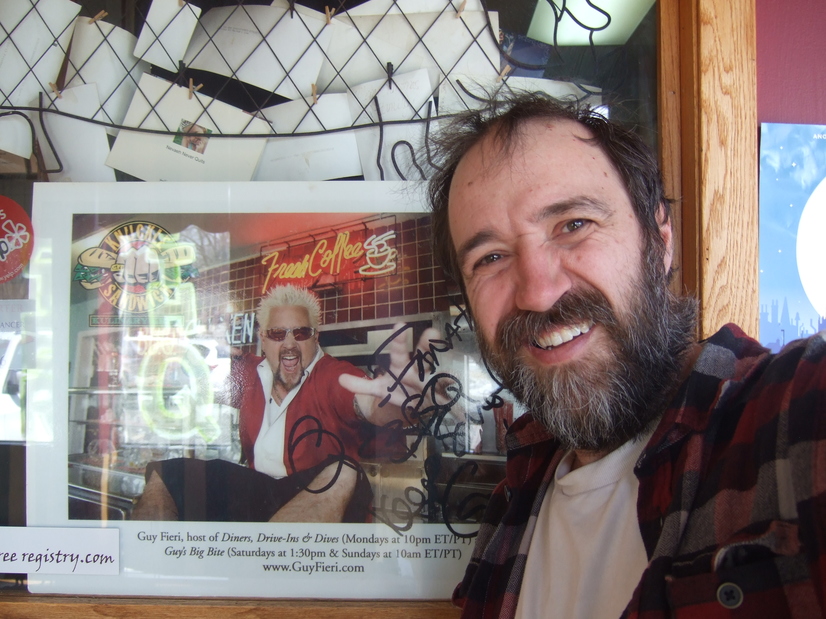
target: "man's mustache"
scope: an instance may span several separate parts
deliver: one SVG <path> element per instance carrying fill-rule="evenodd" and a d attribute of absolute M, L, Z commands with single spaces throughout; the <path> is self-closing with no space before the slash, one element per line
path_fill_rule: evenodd
<path fill-rule="evenodd" d="M 549 310 L 542 312 L 515 310 L 502 320 L 497 329 L 497 342 L 507 350 L 515 351 L 528 339 L 532 341 L 543 334 L 550 327 L 562 327 L 589 321 L 612 330 L 618 325 L 616 314 L 607 298 L 595 289 L 569 291 L 558 300 Z"/>

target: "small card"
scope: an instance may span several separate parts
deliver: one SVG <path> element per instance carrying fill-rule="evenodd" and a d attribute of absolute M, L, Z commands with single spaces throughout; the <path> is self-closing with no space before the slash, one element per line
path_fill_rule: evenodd
<path fill-rule="evenodd" d="M 134 51 L 136 57 L 174 73 L 179 71 L 179 61 L 183 60 L 187 48 L 201 12 L 199 7 L 186 3 L 181 4 L 178 0 L 153 0 Z"/>
<path fill-rule="evenodd" d="M 161 135 L 124 130 L 119 135 L 106 162 L 107 165 L 147 181 L 250 181 L 265 144 L 265 139 L 219 138 L 212 134 L 267 134 L 272 133 L 267 123 L 233 107 L 196 92 L 189 99 L 190 89 L 177 86 L 159 78 L 145 74 L 139 84 L 140 92 L 134 98 L 125 119 L 127 125 L 144 129 L 176 131 L 175 135 Z"/>

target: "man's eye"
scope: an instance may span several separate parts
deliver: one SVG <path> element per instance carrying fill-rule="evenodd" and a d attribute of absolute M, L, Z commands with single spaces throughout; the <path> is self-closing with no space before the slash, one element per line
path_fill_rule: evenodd
<path fill-rule="evenodd" d="M 564 232 L 569 233 L 573 232 L 583 227 L 588 222 L 583 219 L 576 219 L 568 222 L 564 224 L 563 229 Z"/>
<path fill-rule="evenodd" d="M 488 254 L 483 257 L 476 263 L 475 267 L 482 267 L 493 263 L 501 259 L 502 255 L 493 253 L 495 254 Z"/>

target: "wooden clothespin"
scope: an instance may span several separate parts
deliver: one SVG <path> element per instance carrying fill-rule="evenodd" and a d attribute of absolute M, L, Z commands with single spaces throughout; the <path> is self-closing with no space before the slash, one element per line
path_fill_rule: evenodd
<path fill-rule="evenodd" d="M 198 92 L 203 86 L 203 84 L 202 83 L 197 86 L 194 86 L 193 78 L 189 78 L 189 90 L 188 99 L 192 98 L 194 92 Z"/>
<path fill-rule="evenodd" d="M 58 99 L 62 98 L 62 94 L 55 83 L 50 82 L 49 85 L 55 95 Z"/>
<path fill-rule="evenodd" d="M 508 64 L 502 69 L 497 78 L 497 82 L 502 81 L 508 74 L 511 70 L 512 69 L 511 65 Z"/>
<path fill-rule="evenodd" d="M 467 0 L 462 0 L 462 1 L 457 11 L 456 17 L 461 19 L 462 14 L 465 9 L 467 4 Z"/>
<path fill-rule="evenodd" d="M 330 9 L 330 7 L 325 5 L 326 24 L 329 25 L 331 24 L 331 21 L 334 16 L 336 12 L 336 8 Z"/>
<path fill-rule="evenodd" d="M 107 16 L 108 16 L 108 12 L 102 9 L 99 13 L 89 20 L 88 24 L 92 24 L 102 19 Z"/>
<path fill-rule="evenodd" d="M 318 101 L 317 86 L 314 82 L 312 85 L 312 105 L 315 105 Z"/>

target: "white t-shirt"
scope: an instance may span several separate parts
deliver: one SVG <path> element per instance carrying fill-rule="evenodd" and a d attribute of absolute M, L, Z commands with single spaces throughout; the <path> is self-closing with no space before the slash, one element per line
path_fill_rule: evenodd
<path fill-rule="evenodd" d="M 516 618 L 605 619 L 618 618 L 629 602 L 648 561 L 639 529 L 636 506 L 638 481 L 632 470 L 650 437 L 650 433 L 638 440 L 632 440 L 599 460 L 571 471 L 574 454 L 570 451 L 560 463 L 542 504 L 530 546 L 516 614 Z"/>
<path fill-rule="evenodd" d="M 288 392 L 281 404 L 277 403 L 271 394 L 273 383 L 273 372 L 267 360 L 263 360 L 257 368 L 265 396 L 265 408 L 261 428 L 254 444 L 254 464 L 256 470 L 276 478 L 286 477 L 288 473 L 284 461 L 286 411 L 289 404 L 301 388 L 317 362 L 324 354 L 319 348 L 317 354 L 302 375 L 299 384 Z"/>

